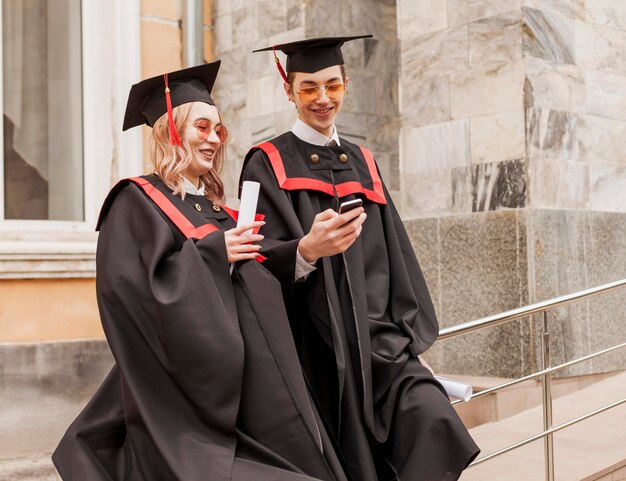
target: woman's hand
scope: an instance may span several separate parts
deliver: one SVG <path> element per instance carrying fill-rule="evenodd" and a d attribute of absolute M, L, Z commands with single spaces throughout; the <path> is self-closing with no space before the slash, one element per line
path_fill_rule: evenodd
<path fill-rule="evenodd" d="M 314 222 L 308 234 L 301 239 L 298 245 L 298 250 L 301 256 L 308 262 L 312 264 L 322 257 L 334 255 L 346 251 L 361 233 L 363 223 L 367 216 L 364 212 L 364 208 L 360 207 L 341 214 L 339 214 L 331 209 L 322 212 L 315 216 Z"/>
<path fill-rule="evenodd" d="M 238 261 L 256 258 L 259 254 L 261 246 L 257 244 L 251 244 L 254 242 L 260 242 L 265 236 L 257 234 L 248 234 L 247 231 L 262 226 L 266 223 L 262 221 L 256 221 L 256 222 L 231 229 L 225 231 L 224 234 L 228 262 L 230 263 Z"/>

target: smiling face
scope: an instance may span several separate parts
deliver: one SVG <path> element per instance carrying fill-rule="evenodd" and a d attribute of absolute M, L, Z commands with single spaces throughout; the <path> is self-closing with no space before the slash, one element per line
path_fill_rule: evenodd
<path fill-rule="evenodd" d="M 199 178 L 211 170 L 215 159 L 221 145 L 221 141 L 214 129 L 221 124 L 220 116 L 216 107 L 203 102 L 193 102 L 187 118 L 187 122 L 183 131 L 183 138 L 189 146 L 191 157 L 191 162 L 183 174 L 185 177 L 197 187 L 199 186 Z M 199 132 L 197 126 L 200 121 L 201 127 L 208 122 L 210 130 L 205 140 L 199 138 Z"/>
<path fill-rule="evenodd" d="M 343 82 L 347 88 L 348 78 L 342 78 L 342 69 L 338 64 L 312 73 L 295 72 L 290 74 L 291 84 L 285 84 L 285 90 L 290 100 L 295 103 L 298 113 L 299 118 L 308 125 L 324 135 L 328 137 L 332 136 L 335 119 L 339 112 L 344 99 L 330 100 L 323 88 L 318 99 L 309 103 L 303 103 L 298 94 L 302 88 L 319 87 Z"/>

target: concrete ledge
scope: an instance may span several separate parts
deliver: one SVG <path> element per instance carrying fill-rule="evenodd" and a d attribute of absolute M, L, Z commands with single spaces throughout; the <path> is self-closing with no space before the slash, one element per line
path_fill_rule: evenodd
<path fill-rule="evenodd" d="M 113 360 L 105 340 L 82 340 L 78 341 L 38 343 L 34 344 L 4 343 L 0 344 L 0 437 L 0 464 L 20 458 L 30 458 L 39 459 L 52 453 L 61 437 L 71 422 L 84 406 L 99 386 L 113 364 Z M 0 479 L 7 479 L 3 474 Z"/>
<path fill-rule="evenodd" d="M 0 478 L 4 481 L 56 481 L 60 479 L 53 465 L 49 456 L 42 458 L 22 458 L 8 461 L 4 460 L 0 463 Z"/>
<path fill-rule="evenodd" d="M 72 278 L 95 277 L 95 264 L 96 242 L 61 242 L 39 241 L 23 241 L 0 241 L 0 279 L 51 278 Z"/>

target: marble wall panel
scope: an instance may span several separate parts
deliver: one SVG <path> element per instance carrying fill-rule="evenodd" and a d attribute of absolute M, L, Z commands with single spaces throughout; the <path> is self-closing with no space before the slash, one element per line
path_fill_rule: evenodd
<path fill-rule="evenodd" d="M 527 163 L 522 159 L 497 162 L 472 166 L 472 195 L 473 199 L 472 208 L 473 212 L 525 207 L 527 203 L 528 181 L 528 174 Z"/>
<path fill-rule="evenodd" d="M 519 9 L 469 23 L 469 64 L 472 68 L 496 70 L 502 66 L 510 63 L 511 61 L 522 57 L 522 23 Z"/>
<path fill-rule="evenodd" d="M 584 112 L 586 108 L 585 87 L 585 72 L 576 65 L 551 63 L 545 60 L 533 57 L 526 57 L 524 61 L 525 66 L 524 105 L 528 107 L 542 107 L 550 110 L 574 112 Z"/>
<path fill-rule="evenodd" d="M 349 80 L 348 90 L 344 99 L 344 110 L 361 112 L 366 114 L 393 115 L 398 115 L 398 88 L 397 63 L 390 64 L 390 59 L 395 59 L 398 55 L 396 45 L 387 43 L 379 43 L 375 49 L 366 57 L 361 49 L 360 62 L 349 61 L 344 55 L 346 70 Z"/>
<path fill-rule="evenodd" d="M 287 12 L 286 16 L 287 22 L 287 30 L 292 30 L 298 28 L 303 28 L 304 24 L 305 3 L 301 0 L 287 0 Z"/>
<path fill-rule="evenodd" d="M 467 118 L 494 113 L 519 109 L 523 104 L 523 88 L 524 84 L 523 61 L 517 60 L 497 70 L 483 69 L 467 69 L 451 78 L 451 113 L 453 119 Z"/>
<path fill-rule="evenodd" d="M 267 42 L 264 46 L 274 45 L 296 41 L 306 38 L 305 30 L 304 25 L 302 25 L 292 29 L 279 33 L 269 37 Z M 277 52 L 283 66 L 286 65 L 286 56 L 281 52 Z M 266 51 L 266 54 L 270 56 L 271 61 L 274 62 L 272 53 Z"/>
<path fill-rule="evenodd" d="M 443 76 L 421 79 L 410 82 L 402 83 L 400 91 L 400 111 L 404 125 L 417 126 L 423 126 L 445 122 L 451 120 L 450 109 L 450 78 L 448 74 Z"/>
<path fill-rule="evenodd" d="M 554 12 L 573 19 L 579 19 L 581 20 L 585 19 L 585 0 L 523 0 L 523 6 L 550 12 Z"/>
<path fill-rule="evenodd" d="M 592 115 L 579 116 L 579 150 L 580 160 L 585 162 L 615 164 L 626 165 L 626 122 L 621 120 L 609 119 Z"/>
<path fill-rule="evenodd" d="M 607 26 L 621 30 L 626 30 L 626 2 L 611 0 L 595 0 L 585 2 L 585 21 Z"/>
<path fill-rule="evenodd" d="M 401 208 L 403 218 L 408 219 L 437 216 L 449 212 L 451 204 L 451 169 L 442 169 L 439 170 L 415 173 L 404 173 L 400 176 Z"/>
<path fill-rule="evenodd" d="M 216 17 L 214 23 L 213 22 L 214 45 L 216 57 L 218 58 L 222 52 L 231 49 L 233 44 L 232 35 L 233 35 L 232 28 L 232 15 L 228 13 Z"/>
<path fill-rule="evenodd" d="M 531 268 L 529 273 L 531 301 L 538 301 L 581 290 L 618 279 L 626 272 L 626 244 L 623 237 L 624 225 L 624 214 L 589 213 L 569 210 L 549 210 L 533 209 L 529 214 L 529 259 Z M 623 310 L 625 296 L 618 302 L 613 295 L 599 297 L 551 310 L 548 316 L 552 338 L 553 364 L 576 358 L 621 341 L 624 323 Z M 626 355 L 622 352 L 620 356 L 611 356 L 582 364 L 562 372 L 563 376 L 603 372 L 625 367 Z"/>
<path fill-rule="evenodd" d="M 531 302 L 542 301 L 590 287 L 588 277 L 588 266 L 586 261 L 587 239 L 587 229 L 584 213 L 569 210 L 544 210 L 534 209 L 528 213 L 529 293 Z M 552 365 L 589 353 L 589 318 L 587 306 L 583 303 L 577 303 L 550 310 L 548 316 L 551 335 Z M 589 372 L 589 365 L 582 365 L 561 375 L 583 374 Z M 537 348 L 541 345 L 539 323 L 535 331 Z"/>
<path fill-rule="evenodd" d="M 594 286 L 626 278 L 626 213 L 596 212 L 585 212 L 587 238 L 586 243 L 586 256 L 588 268 L 588 286 Z"/>
<path fill-rule="evenodd" d="M 395 116 L 388 116 L 371 114 L 363 116 L 365 120 L 365 130 L 360 133 L 360 137 L 352 137 L 352 140 L 357 143 L 369 146 L 375 156 L 380 169 L 389 190 L 399 190 L 399 171 L 398 134 L 401 128 L 399 119 Z M 350 131 L 357 133 L 353 130 Z"/>
<path fill-rule="evenodd" d="M 402 175 L 423 172 L 437 171 L 454 167 L 464 167 L 469 165 L 470 140 L 469 135 L 469 119 L 452 121 L 423 127 L 403 129 L 401 136 L 402 148 L 401 154 L 402 162 L 400 167 Z"/>
<path fill-rule="evenodd" d="M 212 3 L 213 12 L 216 17 L 222 15 L 229 14 L 232 10 L 232 2 L 229 0 L 213 0 Z"/>
<path fill-rule="evenodd" d="M 436 313 L 440 318 L 441 306 L 439 291 L 440 277 L 440 253 L 439 222 L 439 218 L 424 218 L 420 219 L 411 219 L 404 222 L 408 235 L 415 252 L 426 281 Z M 444 349 L 439 349 L 445 347 L 444 343 L 436 343 L 428 351 L 426 355 L 427 361 L 437 372 L 442 372 Z"/>
<path fill-rule="evenodd" d="M 626 212 L 626 165 L 619 166 L 603 164 L 590 165 L 590 181 L 589 205 L 592 211 L 618 212 Z"/>
<path fill-rule="evenodd" d="M 275 77 L 271 75 L 249 80 L 247 83 L 246 119 L 250 119 L 274 112 L 276 81 Z"/>
<path fill-rule="evenodd" d="M 450 212 L 457 214 L 472 213 L 472 203 L 473 199 L 472 194 L 472 167 L 459 167 L 451 169 L 451 201 Z"/>
<path fill-rule="evenodd" d="M 265 141 L 283 132 L 278 132 L 274 121 L 276 116 L 272 113 L 269 114 L 258 116 L 252 119 L 248 120 L 248 124 L 250 133 L 251 146 Z"/>
<path fill-rule="evenodd" d="M 471 163 L 476 164 L 523 158 L 526 154 L 525 129 L 525 118 L 523 109 L 520 109 L 477 117 L 470 118 L 471 158 Z"/>
<path fill-rule="evenodd" d="M 585 71 L 586 103 L 586 112 L 596 116 L 607 117 L 622 120 L 626 120 L 626 75 L 619 75 L 591 70 Z"/>
<path fill-rule="evenodd" d="M 286 0 L 258 0 L 256 4 L 256 10 L 258 21 L 259 38 L 267 37 L 278 34 L 287 30 L 287 5 Z"/>
<path fill-rule="evenodd" d="M 588 69 L 624 75 L 626 74 L 626 32 L 588 22 L 576 21 L 575 27 L 576 37 L 576 58 L 578 66 Z"/>
<path fill-rule="evenodd" d="M 356 112 L 348 111 L 342 111 L 336 119 L 336 125 L 339 135 L 346 138 L 351 141 L 358 144 L 364 144 L 367 140 L 367 117 Z"/>
<path fill-rule="evenodd" d="M 586 254 L 588 269 L 588 281 L 590 286 L 599 285 L 621 279 L 626 278 L 626 213 L 589 212 L 585 214 L 587 229 Z M 590 351 L 595 351 L 626 341 L 626 333 L 624 327 L 626 323 L 625 309 L 626 303 L 626 289 L 622 289 L 611 294 L 593 299 L 588 302 L 590 321 Z M 626 368 L 626 352 L 622 349 L 616 353 L 597 357 L 591 363 L 592 369 L 596 372 L 603 372 Z"/>
<path fill-rule="evenodd" d="M 526 267 L 525 260 L 526 242 L 524 224 L 519 222 L 518 211 L 503 211 L 463 216 L 448 216 L 440 219 L 440 299 L 439 318 L 442 327 L 458 324 L 523 305 L 527 302 Z M 528 354 L 526 320 L 438 343 L 443 351 L 442 372 L 474 375 L 511 376 L 521 374 L 524 370 L 524 356 Z"/>
<path fill-rule="evenodd" d="M 468 25 L 460 25 L 446 30 L 421 36 L 421 37 L 401 42 L 401 51 L 400 55 L 401 67 L 401 82 L 405 84 L 413 82 L 423 76 L 436 77 L 448 74 L 454 76 L 466 70 L 468 66 Z"/>
<path fill-rule="evenodd" d="M 585 163 L 555 159 L 535 157 L 530 157 L 529 162 L 529 172 L 530 182 L 529 205 L 535 208 L 554 208 L 583 210 L 588 208 L 589 196 L 589 165 Z"/>
<path fill-rule="evenodd" d="M 525 55 L 541 58 L 553 62 L 575 64 L 575 43 L 574 20 L 554 13 L 530 8 L 523 8 L 523 47 Z"/>
<path fill-rule="evenodd" d="M 422 35 L 445 29 L 447 28 L 447 5 L 445 1 L 437 0 L 398 0 L 397 5 L 398 27 L 398 34 L 400 39 L 408 39 L 418 37 Z"/>
<path fill-rule="evenodd" d="M 258 22 L 256 13 L 255 4 L 237 9 L 233 8 L 231 15 L 232 29 L 232 41 L 234 47 L 247 45 L 254 47 L 262 37 L 260 35 L 260 26 L 261 22 Z"/>
<path fill-rule="evenodd" d="M 526 113 L 527 149 L 529 157 L 549 158 L 567 160 L 575 160 L 579 159 L 578 150 L 578 115 L 574 113 L 536 108 L 529 108 Z"/>
<path fill-rule="evenodd" d="M 499 14 L 515 10 L 520 11 L 522 4 L 522 0 L 447 0 L 448 10 L 449 26 L 453 25 L 466 24 L 470 22 Z"/>

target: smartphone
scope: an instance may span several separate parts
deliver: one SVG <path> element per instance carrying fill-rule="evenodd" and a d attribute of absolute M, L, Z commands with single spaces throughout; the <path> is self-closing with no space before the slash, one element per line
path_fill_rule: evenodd
<path fill-rule="evenodd" d="M 363 203 L 362 199 L 353 199 L 353 200 L 342 202 L 339 207 L 338 213 L 341 214 L 345 213 L 356 208 L 360 207 L 364 204 Z"/>

